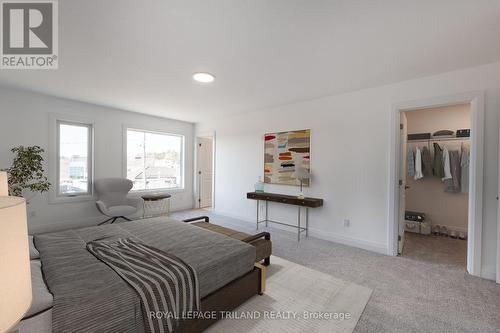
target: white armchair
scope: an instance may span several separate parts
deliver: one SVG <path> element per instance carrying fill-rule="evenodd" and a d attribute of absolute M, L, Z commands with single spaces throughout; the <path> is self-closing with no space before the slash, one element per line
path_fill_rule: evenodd
<path fill-rule="evenodd" d="M 108 222 L 113 223 L 119 218 L 122 218 L 129 221 L 131 220 L 126 217 L 139 211 L 142 206 L 142 198 L 128 198 L 127 195 L 134 185 L 131 180 L 120 178 L 107 178 L 103 179 L 99 179 L 95 181 L 95 189 L 98 196 L 98 200 L 96 203 L 97 207 L 101 213 L 111 218 L 98 224 L 100 225 Z"/>

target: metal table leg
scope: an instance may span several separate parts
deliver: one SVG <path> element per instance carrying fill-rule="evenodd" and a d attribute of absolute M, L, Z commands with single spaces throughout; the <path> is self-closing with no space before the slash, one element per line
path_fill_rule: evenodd
<path fill-rule="evenodd" d="M 264 223 L 266 223 L 266 227 L 268 227 L 268 201 L 266 201 L 266 207 L 265 205 L 266 210 L 265 217 L 266 222 Z"/>
<path fill-rule="evenodd" d="M 308 237 L 308 222 L 309 218 L 308 220 L 309 213 L 308 209 L 310 208 L 306 207 L 305 209 L 306 217 L 305 216 L 306 222 L 306 237 Z"/>
<path fill-rule="evenodd" d="M 256 230 L 258 230 L 259 226 L 259 200 L 257 200 L 257 206 L 256 204 L 257 209 L 256 214 Z"/>
<path fill-rule="evenodd" d="M 300 231 L 301 223 L 301 215 L 300 217 L 301 210 L 299 205 L 298 208 L 298 241 L 300 241 L 300 232 L 301 230 Z"/>

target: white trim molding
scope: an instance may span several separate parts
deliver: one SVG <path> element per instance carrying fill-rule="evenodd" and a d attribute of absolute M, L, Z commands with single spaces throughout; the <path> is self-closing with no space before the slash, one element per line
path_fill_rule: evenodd
<path fill-rule="evenodd" d="M 185 178 L 186 172 L 185 173 L 186 163 L 186 135 L 154 128 L 124 124 L 122 124 L 122 177 L 127 179 L 127 136 L 128 130 L 136 131 L 141 132 L 159 134 L 169 136 L 175 136 L 181 138 L 181 186 L 173 188 L 146 189 L 142 190 L 134 190 L 130 191 L 130 196 L 139 196 L 143 194 L 155 192 L 163 191 L 171 193 L 178 192 L 186 192 Z"/>
<path fill-rule="evenodd" d="M 54 113 L 49 113 L 49 147 L 48 145 L 49 180 L 52 185 L 48 192 L 49 204 L 53 204 L 96 200 L 93 191 L 93 182 L 95 178 L 95 160 L 94 156 L 95 128 L 95 120 L 75 115 L 60 114 Z M 80 123 L 80 124 L 89 126 L 89 137 L 91 148 L 90 164 L 89 167 L 90 171 L 89 175 L 90 179 L 89 184 L 89 193 L 84 195 L 70 196 L 59 196 L 56 187 L 59 182 L 57 178 L 59 170 L 58 161 L 59 148 L 58 135 L 58 122 Z"/>
<path fill-rule="evenodd" d="M 498 192 L 497 193 L 497 205 L 498 209 L 497 214 L 497 252 L 496 273 L 496 282 L 500 284 L 500 200 L 499 202 L 500 193 Z M 500 176 L 499 178 L 499 182 L 497 191 L 500 191 Z M 500 163 L 499 165 L 499 177 L 500 175 Z M 499 139 L 499 150 L 500 148 L 500 137 Z"/>
<path fill-rule="evenodd" d="M 482 246 L 483 192 L 484 120 L 484 92 L 480 91 L 447 96 L 398 103 L 394 104 L 391 113 L 389 171 L 389 216 L 387 241 L 388 245 L 387 254 L 394 256 L 397 255 L 398 241 L 398 230 L 397 226 L 399 206 L 399 186 L 400 140 L 399 130 L 400 126 L 400 112 L 462 104 L 471 104 L 471 151 L 468 231 L 467 270 L 471 275 L 482 276 L 481 253 Z"/>

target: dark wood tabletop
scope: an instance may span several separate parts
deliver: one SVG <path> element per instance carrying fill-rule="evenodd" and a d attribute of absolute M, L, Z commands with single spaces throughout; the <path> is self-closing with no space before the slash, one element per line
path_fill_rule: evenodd
<path fill-rule="evenodd" d="M 250 199 L 268 201 L 301 206 L 313 208 L 323 206 L 323 199 L 318 198 L 306 197 L 301 199 L 296 196 L 287 195 L 274 193 L 264 192 L 247 192 L 247 198 Z"/>

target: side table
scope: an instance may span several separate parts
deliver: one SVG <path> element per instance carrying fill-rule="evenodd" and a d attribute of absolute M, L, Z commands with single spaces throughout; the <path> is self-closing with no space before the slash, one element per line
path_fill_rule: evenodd
<path fill-rule="evenodd" d="M 143 200 L 143 218 L 159 216 L 169 215 L 170 211 L 170 201 L 171 195 L 167 193 L 149 193 L 141 196 Z"/>

